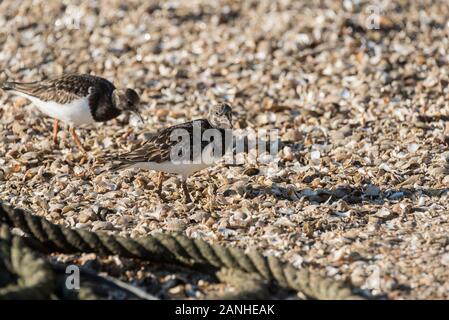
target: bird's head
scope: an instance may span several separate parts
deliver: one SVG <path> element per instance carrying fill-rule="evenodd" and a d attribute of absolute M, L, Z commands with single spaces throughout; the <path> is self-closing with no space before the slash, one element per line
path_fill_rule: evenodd
<path fill-rule="evenodd" d="M 138 110 L 138 106 L 140 101 L 140 97 L 135 90 L 128 88 L 126 89 L 116 89 L 113 91 L 112 98 L 113 105 L 119 110 L 123 112 L 131 112 L 137 115 L 143 123 L 143 119 L 140 114 Z"/>
<path fill-rule="evenodd" d="M 233 128 L 232 121 L 232 109 L 230 105 L 226 103 L 224 103 L 215 106 L 211 108 L 209 112 L 208 119 L 211 125 L 218 128 L 225 129 L 231 129 Z"/>

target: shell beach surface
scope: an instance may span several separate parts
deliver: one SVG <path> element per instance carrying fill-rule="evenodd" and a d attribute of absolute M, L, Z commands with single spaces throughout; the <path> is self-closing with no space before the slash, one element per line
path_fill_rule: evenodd
<path fill-rule="evenodd" d="M 449 103 L 448 26 L 449 4 L 444 1 L 376 1 L 214 1 L 81 1 L 66 5 L 58 1 L 1 1 L 0 7 L 0 70 L 15 81 L 33 81 L 65 72 L 90 73 L 107 78 L 118 86 L 135 88 L 141 97 L 140 109 L 145 122 L 126 114 L 106 123 L 79 127 L 78 133 L 93 159 L 83 163 L 67 130 L 60 130 L 58 146 L 51 141 L 52 122 L 25 99 L 0 92 L 0 200 L 25 209 L 61 225 L 136 237 L 162 231 L 179 233 L 213 242 L 281 257 L 298 267 L 307 266 L 333 278 L 344 280 L 375 295 L 391 299 L 449 299 Z M 274 160 L 267 163 L 247 163 L 236 167 L 220 164 L 201 171 L 187 180 L 194 203 L 184 204 L 179 180 L 172 175 L 164 185 L 165 202 L 156 195 L 157 172 L 136 169 L 116 171 L 96 160 L 107 154 L 118 154 L 135 149 L 151 133 L 171 125 L 205 117 L 210 106 L 224 100 L 232 104 L 236 129 L 277 129 L 282 143 Z M 204 280 L 174 280 L 159 274 L 165 296 L 201 297 Z M 115 266 L 123 278 L 144 285 L 148 274 L 134 262 L 111 259 L 102 262 Z M 78 257 L 60 255 L 53 258 L 86 263 L 96 258 L 89 254 Z M 367 26 L 373 4 L 379 9 L 377 29 Z"/>

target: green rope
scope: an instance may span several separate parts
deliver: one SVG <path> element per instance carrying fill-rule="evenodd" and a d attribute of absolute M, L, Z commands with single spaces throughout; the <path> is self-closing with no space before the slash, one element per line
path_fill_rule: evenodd
<path fill-rule="evenodd" d="M 19 282 L 15 283 L 9 280 L 10 283 L 0 288 L 0 299 L 48 299 L 54 290 L 54 276 L 50 266 L 45 260 L 39 257 L 36 253 L 26 246 L 21 238 L 13 237 L 11 241 L 10 252 L 5 252 L 4 248 L 6 243 L 11 239 L 3 238 L 0 239 L 2 246 L 2 261 L 8 261 L 10 274 L 15 273 Z"/>
<path fill-rule="evenodd" d="M 256 274 L 265 281 L 286 289 L 300 291 L 309 298 L 316 299 L 359 299 L 363 297 L 354 294 L 350 287 L 332 279 L 326 278 L 305 269 L 299 270 L 273 256 L 266 257 L 255 251 L 245 254 L 242 250 L 209 244 L 199 239 L 191 239 L 181 234 L 160 234 L 135 239 L 78 229 L 71 229 L 56 225 L 43 218 L 32 215 L 20 209 L 15 209 L 0 203 L 0 220 L 10 226 L 20 228 L 31 237 L 29 245 L 36 249 L 33 243 L 37 242 L 48 251 L 64 253 L 95 253 L 101 255 L 118 255 L 123 257 L 139 259 L 152 262 L 179 265 L 203 272 L 215 273 L 222 268 L 240 270 L 247 273 Z"/>

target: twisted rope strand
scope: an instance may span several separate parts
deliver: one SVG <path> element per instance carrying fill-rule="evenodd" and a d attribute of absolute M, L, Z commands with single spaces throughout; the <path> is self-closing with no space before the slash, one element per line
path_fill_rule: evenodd
<path fill-rule="evenodd" d="M 325 278 L 317 274 L 304 269 L 299 270 L 273 256 L 266 257 L 255 251 L 245 254 L 242 250 L 235 248 L 228 248 L 218 245 L 213 245 L 198 239 L 191 239 L 183 235 L 162 233 L 135 239 L 84 230 L 72 229 L 53 224 L 42 217 L 34 216 L 20 209 L 15 209 L 0 203 L 0 220 L 12 227 L 19 228 L 55 252 L 72 253 L 96 253 L 100 255 L 116 255 L 160 263 L 167 263 L 180 265 L 196 270 L 214 273 L 223 268 L 240 270 L 247 273 L 257 274 L 267 281 L 276 283 L 280 288 L 293 289 L 304 293 L 307 297 L 317 299 L 358 299 L 363 298 L 352 292 L 351 288 L 342 283 L 329 278 Z"/>

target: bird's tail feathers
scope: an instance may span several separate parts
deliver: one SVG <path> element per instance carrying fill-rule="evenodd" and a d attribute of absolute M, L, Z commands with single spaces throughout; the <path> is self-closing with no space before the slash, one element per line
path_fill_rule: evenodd
<path fill-rule="evenodd" d="M 5 70 L 0 70 L 0 89 L 7 90 L 14 90 L 16 86 L 16 84 L 17 83 L 8 81 L 8 80 L 11 76 L 11 72 L 7 69 L 3 69 Z"/>
<path fill-rule="evenodd" d="M 33 91 L 39 83 L 40 82 L 33 81 L 35 82 L 22 82 L 8 81 L 8 79 L 13 78 L 13 76 L 9 70 L 5 69 L 7 70 L 0 70 L 0 89 L 4 90 L 5 91 L 11 91 L 11 90 L 28 94 L 28 93 Z"/>
<path fill-rule="evenodd" d="M 0 70 L 0 88 L 2 89 L 4 88 L 5 84 L 9 83 L 7 81 L 8 77 L 5 71 L 4 70 Z M 3 89 L 5 90 L 6 90 L 8 89 Z"/>
<path fill-rule="evenodd" d="M 16 83 L 12 82 L 5 81 L 0 83 L 0 88 L 3 90 L 7 91 L 11 90 L 15 90 L 15 84 Z"/>
<path fill-rule="evenodd" d="M 4 82 L 0 84 L 1 89 L 2 89 L 6 91 L 15 90 L 13 91 L 21 92 L 26 94 L 33 90 L 34 89 L 36 84 L 35 82 L 27 83 L 22 83 L 10 81 L 4 81 Z"/>
<path fill-rule="evenodd" d="M 112 163 L 112 165 L 109 169 L 114 171 L 124 169 L 132 166 L 134 164 L 125 159 L 118 157 L 110 156 L 106 156 L 101 158 L 101 162 L 106 163 Z"/>
<path fill-rule="evenodd" d="M 133 163 L 125 162 L 123 160 L 119 160 L 117 161 L 121 161 L 121 163 L 113 164 L 113 167 L 112 165 L 111 170 L 116 171 L 132 167 L 133 165 Z"/>

